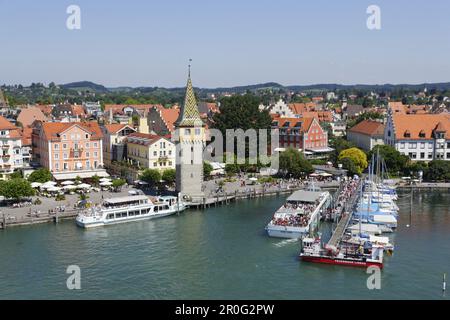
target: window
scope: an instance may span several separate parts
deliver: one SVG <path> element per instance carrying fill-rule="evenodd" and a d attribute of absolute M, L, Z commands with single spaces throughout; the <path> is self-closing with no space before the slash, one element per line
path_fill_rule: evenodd
<path fill-rule="evenodd" d="M 95 148 L 97 148 L 98 144 L 96 143 L 94 143 L 93 146 Z"/>
<path fill-rule="evenodd" d="M 157 151 L 154 151 L 153 154 L 155 156 L 157 156 Z"/>
<path fill-rule="evenodd" d="M 63 149 L 67 149 L 67 144 L 63 144 Z"/>
<path fill-rule="evenodd" d="M 66 153 L 63 154 L 63 159 L 68 159 L 68 154 Z"/>
<path fill-rule="evenodd" d="M 86 168 L 89 169 L 90 169 L 90 161 L 86 161 Z"/>
<path fill-rule="evenodd" d="M 59 170 L 59 163 L 55 163 L 55 169 L 58 170 Z"/>
<path fill-rule="evenodd" d="M 88 147 L 89 149 L 90 145 L 87 141 L 86 146 L 87 149 Z"/>
<path fill-rule="evenodd" d="M 447 155 L 447 159 L 450 159 L 450 152 L 448 152 Z"/>
<path fill-rule="evenodd" d="M 86 139 L 89 139 L 89 135 L 87 133 L 85 136 Z"/>
<path fill-rule="evenodd" d="M 90 152 L 86 152 L 86 157 L 90 157 Z"/>
<path fill-rule="evenodd" d="M 59 148 L 59 144 L 55 144 L 54 147 L 55 150 L 58 150 Z"/>
<path fill-rule="evenodd" d="M 432 153 L 428 153 L 428 159 L 433 159 L 433 154 Z"/>
<path fill-rule="evenodd" d="M 57 160 L 59 159 L 59 154 L 56 153 L 54 156 L 54 159 Z"/>
<path fill-rule="evenodd" d="M 191 130 L 189 129 L 185 129 L 185 133 L 186 135 L 190 135 L 191 134 Z"/>
<path fill-rule="evenodd" d="M 420 157 L 421 159 L 425 159 L 425 153 L 421 152 L 423 153 L 420 153 Z"/>
<path fill-rule="evenodd" d="M 433 147 L 433 142 L 429 142 L 428 145 L 428 146 L 431 150 Z"/>
<path fill-rule="evenodd" d="M 94 152 L 94 158 L 98 157 L 98 152 Z"/>
<path fill-rule="evenodd" d="M 68 163 L 64 163 L 63 166 L 64 170 L 68 170 Z"/>
<path fill-rule="evenodd" d="M 155 162 L 153 163 L 154 167 L 157 167 L 157 162 Z"/>
<path fill-rule="evenodd" d="M 65 140 L 67 140 L 67 135 L 65 133 L 63 136 L 64 141 Z"/>
<path fill-rule="evenodd" d="M 201 131 L 199 128 L 196 128 L 195 131 L 195 135 L 200 135 Z"/>
<path fill-rule="evenodd" d="M 400 144 L 400 149 L 404 149 L 405 148 L 405 144 L 406 143 L 402 142 Z"/>

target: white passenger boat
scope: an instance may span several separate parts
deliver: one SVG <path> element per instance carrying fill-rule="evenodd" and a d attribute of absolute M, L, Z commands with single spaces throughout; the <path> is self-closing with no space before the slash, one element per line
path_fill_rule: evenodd
<path fill-rule="evenodd" d="M 183 211 L 188 207 L 181 201 L 179 202 L 177 197 L 167 196 L 163 196 L 156 198 L 153 202 L 148 196 L 142 195 L 132 196 L 105 199 L 101 205 L 90 208 L 80 212 L 76 219 L 77 225 L 84 228 L 90 228 L 128 222 L 135 221 L 144 220 L 167 216 Z"/>
<path fill-rule="evenodd" d="M 265 228 L 270 237 L 286 238 L 297 239 L 309 233 L 311 229 L 313 229 L 317 227 L 319 223 L 321 210 L 327 208 L 331 201 L 331 195 L 325 191 L 313 191 L 301 190 L 295 192 L 289 197 L 284 205 L 276 211 L 272 219 Z"/>

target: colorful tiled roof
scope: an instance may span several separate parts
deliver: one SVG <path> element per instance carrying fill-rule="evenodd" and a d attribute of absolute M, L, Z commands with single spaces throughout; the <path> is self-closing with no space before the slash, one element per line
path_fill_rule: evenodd
<path fill-rule="evenodd" d="M 191 79 L 190 75 L 189 75 L 186 89 L 185 100 L 180 112 L 179 118 L 177 120 L 175 125 L 182 127 L 196 127 L 205 126 L 200 116 Z"/>

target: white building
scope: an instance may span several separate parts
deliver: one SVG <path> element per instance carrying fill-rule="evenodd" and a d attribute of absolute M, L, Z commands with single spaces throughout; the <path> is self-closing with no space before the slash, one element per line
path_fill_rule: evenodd
<path fill-rule="evenodd" d="M 384 140 L 385 144 L 393 146 L 401 153 L 410 157 L 410 159 L 418 161 L 445 160 L 450 160 L 450 114 L 445 113 L 439 114 L 409 114 L 389 113 L 384 134 Z"/>
<path fill-rule="evenodd" d="M 1 115 L 0 118 L 0 180 L 5 180 L 14 170 L 19 169 L 23 167 L 22 142 L 22 138 L 21 133 L 19 128 L 15 126 L 3 117 Z"/>
<path fill-rule="evenodd" d="M 357 147 L 367 151 L 372 150 L 376 145 L 380 145 L 384 144 L 384 136 L 385 126 L 382 122 L 370 120 L 364 120 L 347 131 L 347 140 L 353 142 Z"/>

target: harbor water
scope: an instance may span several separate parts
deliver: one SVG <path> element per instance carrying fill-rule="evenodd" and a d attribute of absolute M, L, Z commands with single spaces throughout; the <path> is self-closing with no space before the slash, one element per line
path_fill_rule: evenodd
<path fill-rule="evenodd" d="M 0 299 L 449 299 L 442 293 L 442 278 L 444 273 L 450 274 L 450 193 L 435 191 L 415 192 L 410 228 L 410 204 L 409 193 L 399 192 L 399 228 L 392 236 L 395 247 L 394 255 L 385 257 L 385 265 L 381 275 L 381 290 L 371 290 L 367 288 L 368 275 L 364 269 L 299 262 L 298 256 L 300 249 L 298 240 L 285 240 L 266 237 L 264 228 L 277 208 L 283 204 L 285 197 L 272 197 L 238 201 L 229 205 L 200 211 L 190 210 L 180 215 L 149 221 L 130 223 L 89 230 L 77 228 L 74 221 L 66 221 L 56 225 L 50 224 L 11 228 L 0 231 Z M 67 268 L 73 264 L 81 268 L 81 290 L 67 290 Z M 330 232 L 331 224 L 323 224 L 321 230 L 325 238 Z"/>

